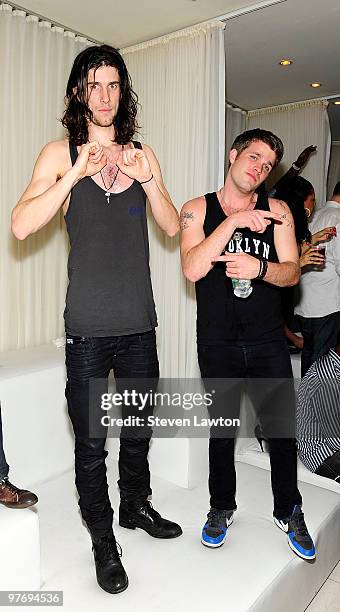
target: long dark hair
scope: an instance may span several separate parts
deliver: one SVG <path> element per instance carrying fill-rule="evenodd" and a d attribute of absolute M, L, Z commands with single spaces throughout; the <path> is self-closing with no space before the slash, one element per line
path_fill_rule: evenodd
<path fill-rule="evenodd" d="M 92 119 L 92 113 L 88 106 L 87 79 L 90 68 L 95 70 L 102 66 L 111 66 L 117 69 L 120 79 L 120 88 L 121 96 L 118 111 L 114 120 L 115 140 L 118 144 L 126 144 L 131 141 L 138 128 L 136 117 L 138 105 L 138 98 L 132 87 L 131 79 L 123 59 L 118 50 L 108 45 L 86 47 L 74 60 L 67 85 L 65 101 L 66 108 L 61 121 L 63 125 L 68 131 L 70 141 L 78 145 L 84 144 L 88 139 L 88 124 Z"/>
<path fill-rule="evenodd" d="M 296 240 L 298 244 L 302 244 L 303 241 L 311 242 L 311 234 L 308 228 L 308 223 L 304 207 L 304 202 L 314 191 L 313 185 L 306 179 L 300 176 L 296 176 L 283 183 L 281 187 L 279 184 L 277 191 L 275 193 L 275 198 L 283 200 L 287 203 L 292 213 L 294 219 Z"/>

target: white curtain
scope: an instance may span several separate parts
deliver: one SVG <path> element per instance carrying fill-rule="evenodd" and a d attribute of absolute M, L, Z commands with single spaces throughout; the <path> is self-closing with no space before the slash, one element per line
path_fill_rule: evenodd
<path fill-rule="evenodd" d="M 59 119 L 62 114 L 66 83 L 71 64 L 74 58 L 89 42 L 47 22 L 17 10 L 6 4 L 0 4 L 0 72 L 2 82 L 0 104 L 0 281 L 0 350 L 36 345 L 48 342 L 62 333 L 63 327 L 62 316 L 65 298 L 66 280 L 67 242 L 60 214 L 44 229 L 22 242 L 17 241 L 10 233 L 10 219 L 11 211 L 30 179 L 35 159 L 46 142 L 65 137 Z"/>
<path fill-rule="evenodd" d="M 236 137 L 246 129 L 247 117 L 247 113 L 243 110 L 226 103 L 225 111 L 226 115 L 226 128 L 225 151 L 225 174 L 227 173 L 229 164 L 228 161 L 228 155 L 232 145 Z"/>
<path fill-rule="evenodd" d="M 285 105 L 248 112 L 248 130 L 258 127 L 270 130 L 280 137 L 283 141 L 285 149 L 284 160 L 270 177 L 269 185 L 273 184 L 291 165 L 303 149 L 310 145 L 317 145 L 317 152 L 310 159 L 301 174 L 313 184 L 315 190 L 318 208 L 325 204 L 326 198 L 326 187 L 331 137 L 327 109 L 327 101 L 308 101 L 304 102 Z"/>
<path fill-rule="evenodd" d="M 230 150 L 233 143 L 236 137 L 246 129 L 247 117 L 247 112 L 239 108 L 233 106 L 227 103 L 226 106 L 226 153 Z"/>
<path fill-rule="evenodd" d="M 329 168 L 327 188 L 327 196 L 329 200 L 333 193 L 334 188 L 337 182 L 340 181 L 340 141 L 334 141 L 331 148 Z"/>
<path fill-rule="evenodd" d="M 134 88 L 138 94 L 142 109 L 140 114 L 141 140 L 152 146 L 161 165 L 166 186 L 178 209 L 189 199 L 217 189 L 223 184 L 224 166 L 225 114 L 225 70 L 223 24 L 216 22 L 203 26 L 198 26 L 139 45 L 122 51 L 132 78 Z M 195 342 L 196 328 L 196 308 L 193 285 L 185 281 L 181 272 L 178 245 L 178 239 L 169 239 L 157 229 L 149 214 L 150 254 L 153 285 L 159 324 L 157 335 L 162 376 L 173 377 L 197 376 L 198 371 Z"/>

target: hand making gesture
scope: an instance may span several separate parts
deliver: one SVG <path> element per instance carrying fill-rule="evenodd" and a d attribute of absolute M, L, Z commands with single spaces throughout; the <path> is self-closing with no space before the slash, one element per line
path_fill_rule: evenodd
<path fill-rule="evenodd" d="M 142 184 L 148 182 L 154 177 L 147 157 L 144 150 L 135 148 L 127 149 L 126 150 L 123 145 L 123 149 L 117 161 L 117 165 L 120 171 L 132 179 L 136 180 Z"/>

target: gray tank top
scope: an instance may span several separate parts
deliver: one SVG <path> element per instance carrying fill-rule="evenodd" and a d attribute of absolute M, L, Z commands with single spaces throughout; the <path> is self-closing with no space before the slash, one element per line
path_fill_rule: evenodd
<path fill-rule="evenodd" d="M 149 331 L 157 325 L 157 321 L 150 277 L 148 232 L 146 218 L 146 195 L 140 184 L 136 181 L 122 193 L 111 193 L 109 205 L 105 196 L 105 190 L 100 187 L 89 177 L 85 177 L 73 187 L 65 220 L 70 242 L 70 250 L 68 262 L 68 275 L 69 279 L 64 316 L 66 333 L 77 336 L 103 337 L 134 334 Z M 77 158 L 77 146 L 69 144 L 72 166 Z M 134 142 L 135 147 L 141 148 L 140 143 Z"/>

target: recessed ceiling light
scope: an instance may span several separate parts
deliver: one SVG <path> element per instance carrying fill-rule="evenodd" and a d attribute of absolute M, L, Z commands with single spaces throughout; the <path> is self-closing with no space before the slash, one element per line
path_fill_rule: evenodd
<path fill-rule="evenodd" d="M 314 88 L 318 88 L 322 86 L 322 84 L 318 82 L 313 82 L 315 83 L 311 83 L 310 86 Z"/>
<path fill-rule="evenodd" d="M 289 59 L 282 59 L 279 63 L 279 65 L 284 66 L 290 66 L 293 62 L 293 60 Z"/>

